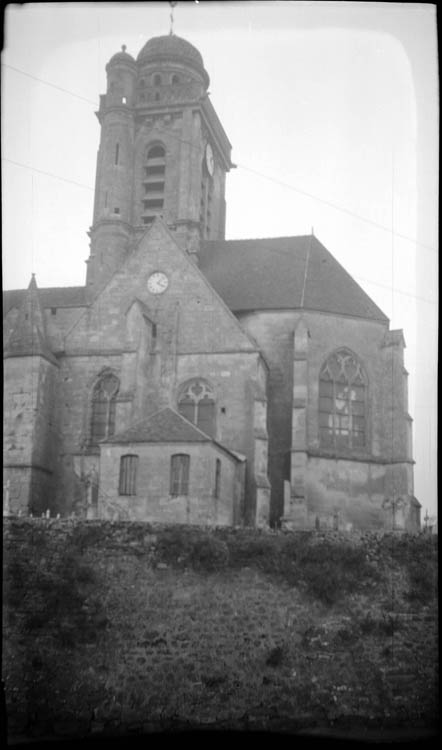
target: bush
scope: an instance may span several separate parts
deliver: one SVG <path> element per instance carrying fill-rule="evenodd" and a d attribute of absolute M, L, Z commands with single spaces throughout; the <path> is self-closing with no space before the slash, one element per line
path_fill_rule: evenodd
<path fill-rule="evenodd" d="M 305 547 L 297 559 L 297 574 L 299 579 L 304 585 L 308 593 L 314 597 L 329 605 L 333 604 L 339 600 L 345 595 L 360 589 L 367 580 L 379 577 L 375 567 L 367 561 L 366 553 L 362 547 L 357 547 L 344 543 L 332 543 L 328 541 L 324 541 Z"/>
<path fill-rule="evenodd" d="M 219 570 L 227 567 L 229 560 L 229 550 L 227 546 L 224 542 L 213 537 L 207 537 L 195 541 L 193 545 L 190 558 L 193 566 L 197 569 L 209 571 Z"/>
<path fill-rule="evenodd" d="M 203 535 L 197 531 L 183 527 L 171 527 L 170 529 L 166 529 L 160 534 L 156 550 L 156 556 L 159 561 L 173 565 L 180 565 L 188 563 L 191 555 L 194 542 Z"/>
<path fill-rule="evenodd" d="M 408 579 L 409 583 L 408 596 L 409 600 L 422 604 L 428 604 L 436 599 L 437 593 L 437 568 L 435 564 L 427 559 L 420 562 L 411 561 L 408 566 Z"/>

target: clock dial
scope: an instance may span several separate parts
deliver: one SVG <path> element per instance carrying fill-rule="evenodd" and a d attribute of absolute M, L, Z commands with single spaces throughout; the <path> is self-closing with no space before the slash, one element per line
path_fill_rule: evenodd
<path fill-rule="evenodd" d="M 168 278 L 165 273 L 159 271 L 151 274 L 148 279 L 147 284 L 148 291 L 154 294 L 159 294 L 163 292 L 167 289 L 169 282 Z"/>
<path fill-rule="evenodd" d="M 212 148 L 209 142 L 206 146 L 205 157 L 205 161 L 207 170 L 210 176 L 212 177 L 214 172 L 214 157 Z"/>

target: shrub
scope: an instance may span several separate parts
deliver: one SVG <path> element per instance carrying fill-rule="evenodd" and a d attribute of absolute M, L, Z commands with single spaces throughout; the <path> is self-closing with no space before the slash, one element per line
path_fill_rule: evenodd
<path fill-rule="evenodd" d="M 213 537 L 208 537 L 196 540 L 193 545 L 190 557 L 191 563 L 196 569 L 200 569 L 208 571 L 213 571 L 223 569 L 228 565 L 229 559 L 229 551 L 227 546 L 224 542 Z"/>
<path fill-rule="evenodd" d="M 159 561 L 174 565 L 179 565 L 188 562 L 190 557 L 195 539 L 202 536 L 192 529 L 180 527 L 172 527 L 169 529 L 165 529 L 159 537 L 156 551 L 156 555 Z"/>
<path fill-rule="evenodd" d="M 334 604 L 346 594 L 360 589 L 367 580 L 378 577 L 375 567 L 367 561 L 366 554 L 363 548 L 344 543 L 332 543 L 328 541 L 323 541 L 316 544 L 307 546 L 300 554 L 297 563 L 297 575 L 309 594 L 329 605 Z"/>
<path fill-rule="evenodd" d="M 408 579 L 409 583 L 408 596 L 409 600 L 415 602 L 422 604 L 428 604 L 436 599 L 437 591 L 437 567 L 433 562 L 426 559 L 421 562 L 411 561 L 408 566 Z"/>
<path fill-rule="evenodd" d="M 240 567 L 248 565 L 255 567 L 266 572 L 275 572 L 281 570 L 281 540 L 277 537 L 264 535 L 256 537 L 246 535 L 229 541 L 229 548 L 231 561 L 233 565 Z"/>
<path fill-rule="evenodd" d="M 266 666 L 277 667 L 281 666 L 284 660 L 285 654 L 284 650 L 281 646 L 277 646 L 271 650 L 266 660 Z"/>

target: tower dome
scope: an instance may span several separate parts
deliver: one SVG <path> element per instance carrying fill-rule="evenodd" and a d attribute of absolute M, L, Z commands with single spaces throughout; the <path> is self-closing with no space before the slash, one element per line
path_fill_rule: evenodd
<path fill-rule="evenodd" d="M 132 65 L 135 64 L 135 60 L 130 54 L 126 52 L 126 45 L 122 45 L 121 50 L 112 56 L 109 61 L 107 65 L 113 65 L 117 63 L 128 63 Z"/>
<path fill-rule="evenodd" d="M 207 87 L 209 84 L 209 77 L 204 67 L 203 59 L 199 51 L 190 43 L 186 40 L 173 34 L 154 37 L 147 41 L 137 56 L 137 62 L 142 63 L 154 61 L 177 60 L 187 63 L 197 69 L 203 76 Z"/>

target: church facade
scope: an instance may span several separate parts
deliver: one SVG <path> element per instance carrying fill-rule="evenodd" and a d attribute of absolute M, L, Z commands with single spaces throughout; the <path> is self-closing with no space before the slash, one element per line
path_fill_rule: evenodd
<path fill-rule="evenodd" d="M 101 129 L 86 286 L 39 289 L 33 276 L 28 289 L 4 292 L 4 471 L 9 512 L 74 514 L 94 518 L 216 525 L 284 526 L 290 528 L 388 529 L 418 530 L 420 505 L 413 494 L 412 426 L 407 404 L 407 374 L 404 368 L 402 331 L 389 330 L 389 320 L 314 236 L 225 241 L 225 179 L 232 166 L 230 144 L 207 93 L 209 78 L 200 53 L 186 40 L 171 35 L 149 39 L 135 60 L 124 48 L 107 63 L 107 92 L 101 96 L 97 114 Z"/>

